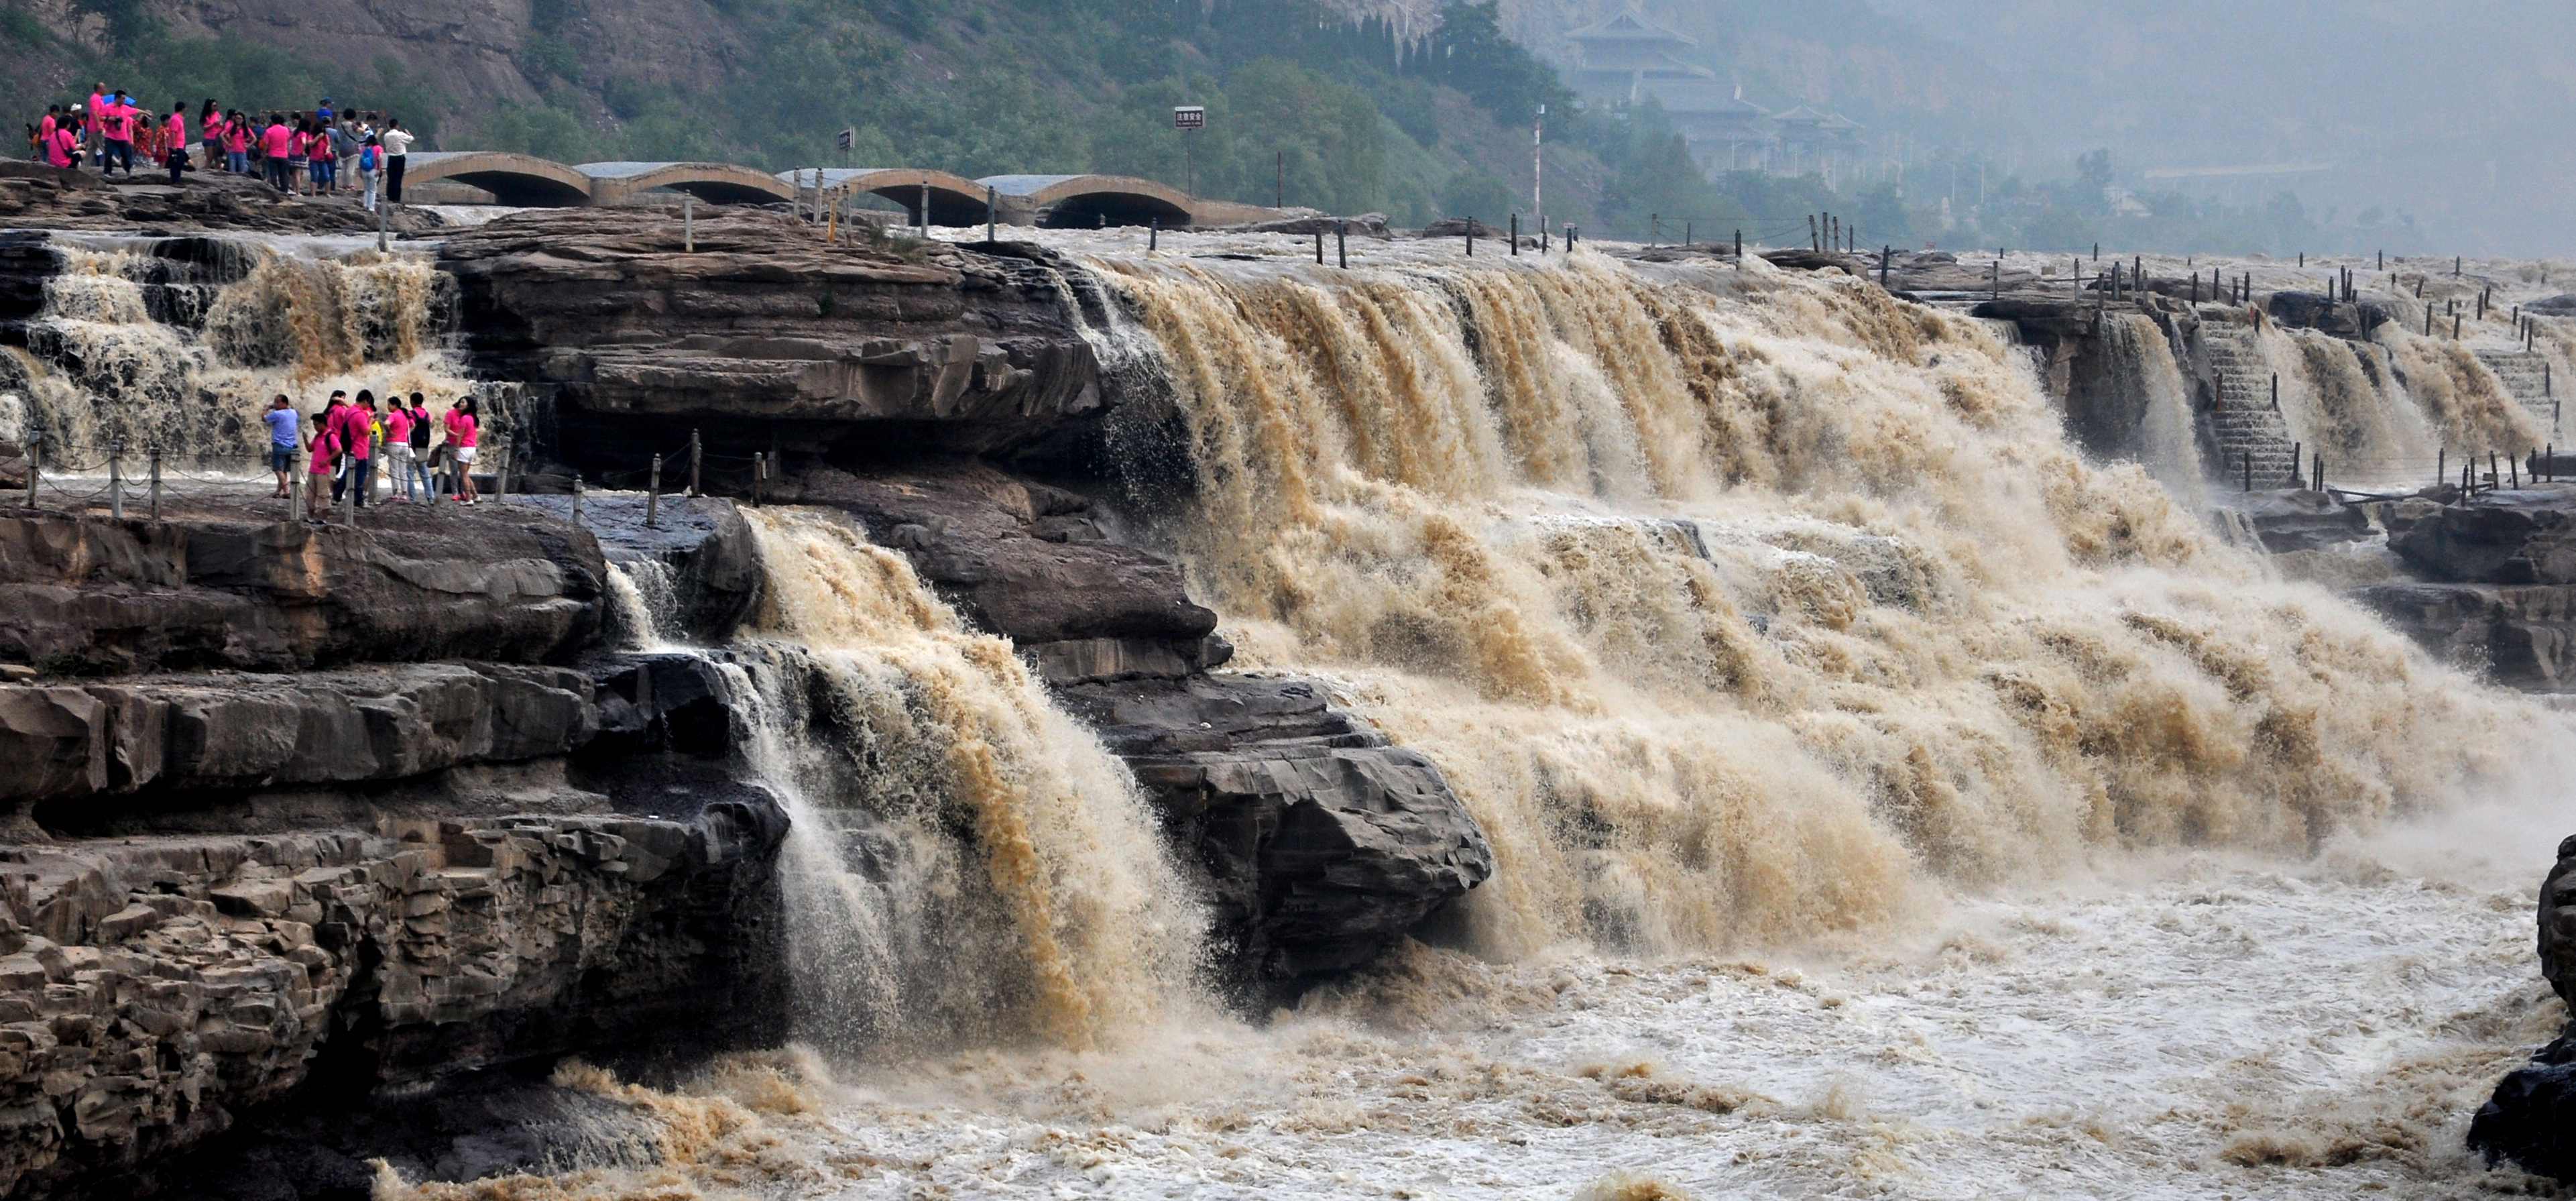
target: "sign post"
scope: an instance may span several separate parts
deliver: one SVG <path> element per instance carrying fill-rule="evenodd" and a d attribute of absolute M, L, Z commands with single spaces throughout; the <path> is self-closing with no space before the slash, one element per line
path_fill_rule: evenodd
<path fill-rule="evenodd" d="M 855 127 L 846 127 L 837 134 L 837 145 L 842 154 L 845 168 L 854 167 L 853 156 L 855 144 Z"/>
<path fill-rule="evenodd" d="M 1195 105 L 1175 106 L 1173 111 L 1174 127 L 1183 134 L 1185 153 L 1185 194 L 1195 195 L 1194 176 L 1194 150 L 1187 135 L 1203 130 L 1206 126 L 1207 115 L 1204 107 Z"/>

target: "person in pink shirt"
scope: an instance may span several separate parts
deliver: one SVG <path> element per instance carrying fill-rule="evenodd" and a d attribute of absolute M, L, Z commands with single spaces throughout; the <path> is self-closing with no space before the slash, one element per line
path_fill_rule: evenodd
<path fill-rule="evenodd" d="M 224 114 L 210 97 L 200 112 L 198 120 L 203 156 L 209 169 L 220 171 L 227 169 L 224 159 L 226 148 L 226 126 Z"/>
<path fill-rule="evenodd" d="M 227 156 L 227 171 L 237 174 L 249 174 L 249 152 L 252 136 L 252 128 L 248 116 L 237 109 L 230 111 L 224 121 L 225 136 L 223 145 Z"/>
<path fill-rule="evenodd" d="M 411 428 L 414 423 L 412 415 L 402 402 L 399 394 L 388 393 L 388 402 L 383 421 L 385 457 L 394 482 L 394 503 L 413 503 Z M 423 494 L 420 499 L 425 501 L 432 498 Z"/>
<path fill-rule="evenodd" d="M 292 132 L 280 117 L 272 113 L 270 124 L 261 132 L 261 141 L 265 156 L 267 182 L 280 192 L 290 191 L 290 177 L 287 168 L 287 160 L 293 137 Z"/>
<path fill-rule="evenodd" d="M 81 133 L 93 156 L 94 164 L 104 171 L 105 161 L 104 123 L 110 99 L 106 84 L 102 81 L 97 83 L 82 112 Z"/>
<path fill-rule="evenodd" d="M 171 186 L 180 185 L 182 173 L 190 165 L 187 150 L 187 125 L 184 102 L 174 102 L 164 124 L 166 140 L 164 155 Z"/>
<path fill-rule="evenodd" d="M 53 131 L 47 149 L 47 160 L 50 165 L 61 168 L 72 168 L 77 165 L 79 158 L 78 138 L 71 123 L 65 122 L 57 125 Z"/>
<path fill-rule="evenodd" d="M 307 477 L 308 522 L 324 523 L 333 463 L 340 451 L 335 416 L 343 406 L 335 404 L 318 413 L 307 424 L 311 456 Z"/>
<path fill-rule="evenodd" d="M 349 469 L 332 491 L 334 503 L 342 498 L 344 487 L 354 493 L 353 505 L 363 508 L 370 503 L 373 478 L 373 446 L 376 415 L 374 394 L 368 390 L 360 390 L 354 404 L 344 406 L 333 414 L 338 424 L 339 440 L 349 459 Z"/>
<path fill-rule="evenodd" d="M 457 493 L 452 498 L 460 504 L 471 505 L 477 503 L 479 498 L 472 476 L 472 468 L 477 456 L 478 423 L 475 400 L 469 396 L 458 399 L 443 418 L 447 446 L 456 465 Z"/>
<path fill-rule="evenodd" d="M 102 165 L 102 175 L 121 166 L 129 177 L 133 174 L 133 140 L 138 110 L 131 105 L 123 93 L 119 92 L 106 100 L 106 110 L 101 122 L 105 153 Z"/>

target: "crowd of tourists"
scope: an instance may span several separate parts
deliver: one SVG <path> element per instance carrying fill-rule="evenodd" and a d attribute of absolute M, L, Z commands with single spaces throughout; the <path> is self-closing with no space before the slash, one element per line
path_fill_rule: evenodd
<path fill-rule="evenodd" d="M 100 82 L 85 103 L 55 104 L 26 129 L 32 157 L 56 167 L 135 176 L 138 162 L 167 173 L 170 184 L 182 184 L 185 172 L 202 170 L 258 176 L 282 193 L 309 196 L 353 194 L 371 211 L 379 197 L 400 204 L 406 159 L 414 137 L 395 116 L 369 111 L 340 113 L 326 96 L 312 112 L 269 111 L 255 115 L 206 99 L 192 120 L 185 101 L 172 103 L 165 116 L 146 109 L 128 93 Z"/>
<path fill-rule="evenodd" d="M 480 502 L 472 476 L 481 425 L 475 399 L 463 396 L 434 418 L 422 393 L 387 394 L 381 406 L 372 390 L 360 390 L 352 400 L 345 390 L 334 390 L 323 407 L 308 414 L 298 413 L 288 395 L 278 394 L 262 417 L 270 433 L 269 466 L 276 476 L 275 498 L 290 497 L 300 457 L 309 522 L 324 523 L 329 508 L 344 502 L 360 508 L 375 504 L 380 483 L 390 487 L 392 504 L 433 503 L 442 496 L 464 506 Z"/>

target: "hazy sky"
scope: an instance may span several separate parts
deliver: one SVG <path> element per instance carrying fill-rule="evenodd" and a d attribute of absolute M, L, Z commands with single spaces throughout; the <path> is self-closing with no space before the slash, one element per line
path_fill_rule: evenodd
<path fill-rule="evenodd" d="M 1998 130 L 2046 175 L 2083 148 L 2106 145 L 2123 168 L 2188 168 L 2300 162 L 2329 164 L 2327 172 L 2294 177 L 2312 213 L 2338 207 L 2346 215 L 2376 204 L 2412 211 L 2428 234 L 2465 252 L 2569 253 L 2576 243 L 2576 4 L 2565 0 L 2451 0 L 2441 3 L 2347 0 L 1866 0 L 1982 65 L 2012 115 Z M 1732 7 L 1728 0 L 1665 0 L 1680 15 Z"/>

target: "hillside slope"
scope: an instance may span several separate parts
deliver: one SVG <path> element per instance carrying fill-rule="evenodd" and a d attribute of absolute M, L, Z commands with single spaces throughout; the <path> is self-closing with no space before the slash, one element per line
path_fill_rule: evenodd
<path fill-rule="evenodd" d="M 733 160 L 776 168 L 844 161 L 834 135 L 856 130 L 855 163 L 938 167 L 974 176 L 1005 172 L 1119 171 L 1195 185 L 1202 194 L 1347 212 L 1383 211 L 1408 224 L 1470 212 L 1496 220 L 1529 202 L 1528 116 L 1538 103 L 1568 100 L 1552 71 L 1498 34 L 1494 5 L 1420 3 L 1388 20 L 1352 18 L 1318 0 L 1175 4 L 1164 0 L 902 0 L 858 6 L 820 0 L 131 0 L 8 0 L 0 8 L 1 78 L 18 96 L 77 99 L 95 77 L 132 89 L 154 108 L 212 97 L 243 108 L 308 107 L 319 98 L 398 111 L 436 147 L 522 150 L 572 162 L 620 158 Z M 1608 233 L 1645 224 L 1657 196 L 1716 221 L 1729 210 L 1656 125 L 1565 117 L 1554 138 L 1550 211 Z M 1211 129 L 1186 141 L 1171 128 L 1170 107 L 1205 104 Z"/>

